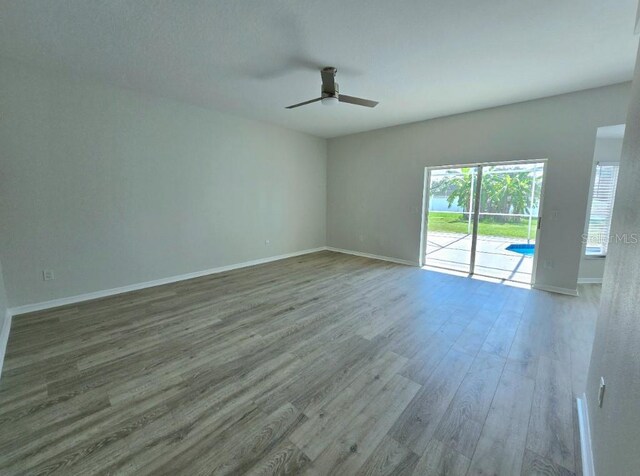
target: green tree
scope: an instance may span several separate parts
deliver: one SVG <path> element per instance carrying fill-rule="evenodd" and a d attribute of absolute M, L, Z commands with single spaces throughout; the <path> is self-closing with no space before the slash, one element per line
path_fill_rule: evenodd
<path fill-rule="evenodd" d="M 528 170 L 524 170 L 505 173 L 499 173 L 495 166 L 484 167 L 480 203 L 480 213 L 513 214 L 528 214 L 531 206 L 535 207 L 539 204 L 541 177 Z M 432 185 L 432 194 L 447 196 L 448 207 L 451 207 L 454 203 L 463 210 L 462 214 L 464 219 L 468 218 L 470 202 L 470 196 L 475 183 L 475 169 L 463 168 L 460 174 L 444 177 Z M 491 220 L 498 222 L 519 222 L 521 217 L 494 215 Z M 531 193 L 535 181 L 536 192 L 530 205 Z"/>
<path fill-rule="evenodd" d="M 461 173 L 449 177 L 445 177 L 437 182 L 432 183 L 431 192 L 434 195 L 446 195 L 449 209 L 455 201 L 457 206 L 463 209 L 463 216 L 468 214 L 471 198 L 471 190 L 474 186 L 475 180 L 475 169 L 467 168 L 461 168 Z"/>

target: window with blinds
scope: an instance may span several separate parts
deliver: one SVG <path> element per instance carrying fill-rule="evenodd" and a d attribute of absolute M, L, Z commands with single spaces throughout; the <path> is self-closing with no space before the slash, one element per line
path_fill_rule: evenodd
<path fill-rule="evenodd" d="M 586 256 L 606 256 L 607 250 L 610 239 L 610 228 L 617 182 L 618 178 L 619 164 L 615 163 L 597 163 L 596 168 L 592 196 L 586 247 Z"/>

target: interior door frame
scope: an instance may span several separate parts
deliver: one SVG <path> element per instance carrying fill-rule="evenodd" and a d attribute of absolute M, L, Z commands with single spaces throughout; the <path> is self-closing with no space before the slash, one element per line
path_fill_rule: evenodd
<path fill-rule="evenodd" d="M 543 168 L 542 175 L 542 184 L 540 192 L 540 200 L 538 209 L 536 243 L 532 267 L 531 285 L 535 285 L 538 264 L 540 236 L 539 232 L 542 228 L 542 223 L 544 200 L 548 166 L 548 158 L 539 158 L 535 159 L 529 159 L 471 163 L 461 164 L 450 164 L 431 166 L 426 166 L 424 172 L 421 228 L 419 258 L 418 262 L 421 268 L 425 265 L 425 261 L 427 244 L 427 238 L 431 173 L 432 170 L 456 168 L 493 166 L 527 164 L 541 163 Z M 476 206 L 474 213 L 474 230 L 472 238 L 472 248 L 475 248 L 475 243 L 477 239 L 477 223 L 479 216 L 479 208 Z M 475 258 L 475 250 L 472 249 L 470 260 L 470 269 L 469 276 L 473 275 Z M 481 189 L 481 180 L 478 180 L 476 184 L 478 196 Z M 480 168 L 477 173 L 481 174 Z"/>

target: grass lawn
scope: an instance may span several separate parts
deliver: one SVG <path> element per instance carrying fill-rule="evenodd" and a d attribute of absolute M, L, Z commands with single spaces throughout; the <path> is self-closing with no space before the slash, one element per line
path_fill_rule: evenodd
<path fill-rule="evenodd" d="M 497 223 L 491 222 L 486 218 L 480 218 L 478 234 L 486 236 L 492 236 L 527 239 L 528 227 L 528 220 L 522 219 L 520 223 Z M 468 221 L 460 214 L 437 212 L 429 212 L 428 231 L 438 232 L 461 233 L 468 233 Z M 537 217 L 532 220 L 532 234 L 531 238 L 534 240 L 537 228 Z"/>

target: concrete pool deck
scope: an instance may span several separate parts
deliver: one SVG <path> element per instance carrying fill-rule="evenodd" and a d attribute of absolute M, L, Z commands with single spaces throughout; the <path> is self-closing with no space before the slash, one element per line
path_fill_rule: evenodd
<path fill-rule="evenodd" d="M 505 249 L 511 244 L 529 243 L 526 239 L 489 236 L 478 236 L 475 269 L 475 274 L 530 284 L 532 275 L 533 256 L 527 256 Z M 430 232 L 427 235 L 427 244 L 425 265 L 465 272 L 469 271 L 471 240 L 471 234 Z"/>

